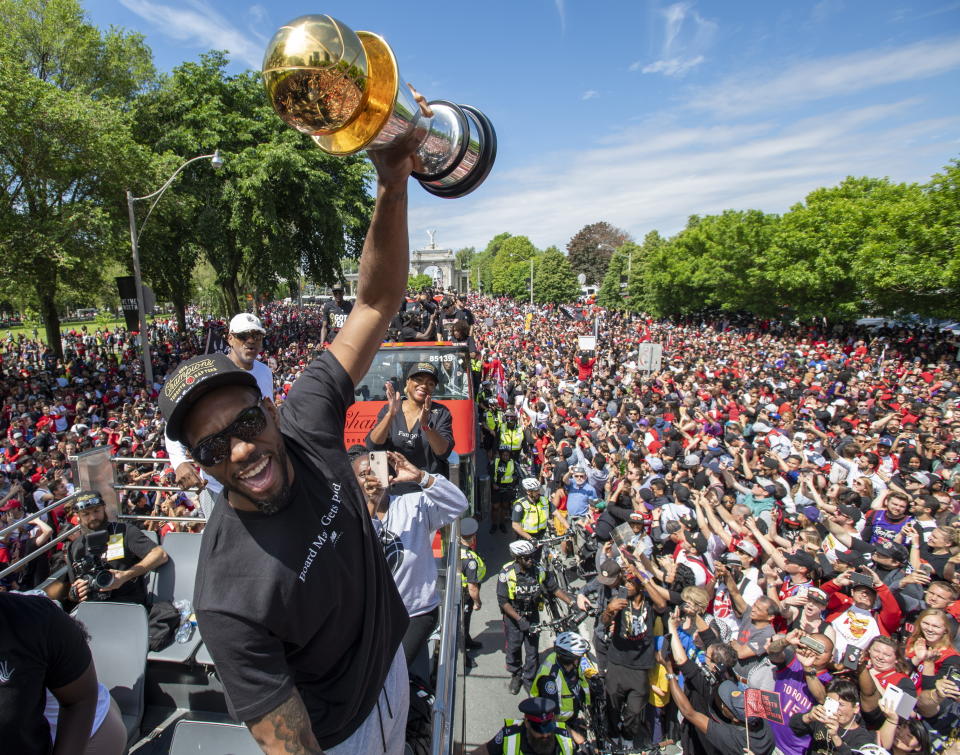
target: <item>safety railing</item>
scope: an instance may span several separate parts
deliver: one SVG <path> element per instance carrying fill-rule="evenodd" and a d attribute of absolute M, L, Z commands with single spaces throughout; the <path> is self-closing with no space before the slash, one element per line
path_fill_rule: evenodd
<path fill-rule="evenodd" d="M 53 538 L 24 556 L 11 563 L 0 571 L 0 579 L 20 571 L 33 561 L 50 551 L 77 531 L 78 527 L 74 526 L 66 529 Z M 0 539 L 16 531 L 29 527 L 30 523 L 59 507 L 65 505 L 74 499 L 75 494 L 71 494 L 21 518 L 0 529 Z"/>
<path fill-rule="evenodd" d="M 441 630 L 433 711 L 431 755 L 446 755 L 453 752 L 456 688 L 458 669 L 462 594 L 459 552 L 460 520 L 455 520 L 449 527 L 446 539 L 444 594 L 441 611 Z M 458 461 L 450 464 L 450 481 L 458 485 L 460 468 Z"/>

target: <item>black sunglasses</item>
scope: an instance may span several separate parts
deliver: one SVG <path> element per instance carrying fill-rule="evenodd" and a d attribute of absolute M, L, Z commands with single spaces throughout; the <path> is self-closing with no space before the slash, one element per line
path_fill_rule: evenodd
<path fill-rule="evenodd" d="M 255 331 L 247 331 L 239 333 L 231 333 L 234 337 L 243 342 L 250 340 L 260 340 L 265 336 L 262 332 L 253 330 Z"/>
<path fill-rule="evenodd" d="M 230 454 L 230 438 L 234 437 L 246 441 L 250 441 L 263 432 L 266 426 L 266 416 L 259 403 L 247 408 L 240 412 L 232 423 L 218 433 L 206 437 L 196 444 L 191 450 L 192 457 L 202 466 L 211 467 L 223 462 Z"/>

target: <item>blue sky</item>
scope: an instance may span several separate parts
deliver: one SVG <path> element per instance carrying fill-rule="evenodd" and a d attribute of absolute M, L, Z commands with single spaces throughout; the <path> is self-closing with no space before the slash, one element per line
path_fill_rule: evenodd
<path fill-rule="evenodd" d="M 328 13 L 350 26 L 382 34 L 395 50 L 402 77 L 431 97 L 476 105 L 490 117 L 498 133 L 498 158 L 492 174 L 475 193 L 457 200 L 436 199 L 412 183 L 410 229 L 412 247 L 428 245 L 427 229 L 436 229 L 440 247 L 483 246 L 500 231 L 526 235 L 540 248 L 554 244 L 564 249 L 570 237 L 586 224 L 606 219 L 639 240 L 651 229 L 669 235 L 684 227 L 688 215 L 752 208 L 781 213 L 815 187 L 834 184 L 847 175 L 887 176 L 896 180 L 924 181 L 960 152 L 960 2 L 876 0 L 657 2 L 650 0 L 489 0 L 485 2 L 304 2 L 289 0 L 252 4 L 222 0 L 86 0 L 90 20 L 101 26 L 112 24 L 143 32 L 162 71 L 212 48 L 229 50 L 237 70 L 258 68 L 267 42 L 277 27 L 304 13 Z"/>

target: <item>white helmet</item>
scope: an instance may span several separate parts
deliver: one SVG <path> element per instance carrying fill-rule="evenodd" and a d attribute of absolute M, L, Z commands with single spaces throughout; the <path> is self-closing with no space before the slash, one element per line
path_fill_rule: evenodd
<path fill-rule="evenodd" d="M 590 649 L 590 643 L 578 633 L 569 631 L 565 631 L 558 634 L 554 643 L 556 648 L 572 655 L 581 656 L 585 655 Z"/>
<path fill-rule="evenodd" d="M 521 484 L 524 490 L 531 491 L 536 490 L 540 488 L 540 482 L 535 478 L 531 477 L 527 477 L 522 479 Z"/>
<path fill-rule="evenodd" d="M 514 557 L 531 556 L 536 552 L 537 548 L 530 540 L 520 539 L 510 543 L 509 548 L 511 553 Z"/>

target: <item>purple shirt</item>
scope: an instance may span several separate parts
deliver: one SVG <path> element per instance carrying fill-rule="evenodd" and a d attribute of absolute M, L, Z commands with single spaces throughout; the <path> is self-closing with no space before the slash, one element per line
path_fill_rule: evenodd
<path fill-rule="evenodd" d="M 797 735 L 789 726 L 790 719 L 794 714 L 807 712 L 813 707 L 815 702 L 805 682 L 803 667 L 795 657 L 789 665 L 776 669 L 774 675 L 774 690 L 779 693 L 783 714 L 784 724 L 769 722 L 777 747 L 786 755 L 804 755 L 811 742 L 811 737 Z M 824 671 L 817 676 L 825 686 L 833 679 L 829 672 Z"/>

